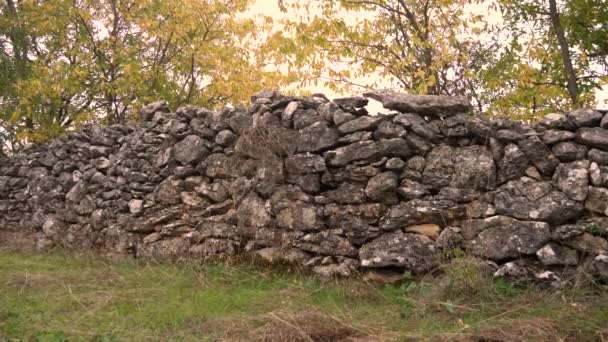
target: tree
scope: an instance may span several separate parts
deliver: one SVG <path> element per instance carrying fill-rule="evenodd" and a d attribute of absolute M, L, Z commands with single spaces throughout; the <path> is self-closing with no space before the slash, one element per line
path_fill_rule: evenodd
<path fill-rule="evenodd" d="M 499 113 L 517 113 L 521 116 L 528 117 L 539 116 L 551 111 L 562 110 L 584 106 L 592 106 L 594 102 L 594 92 L 606 83 L 608 50 L 605 42 L 608 37 L 608 2 L 604 0 L 516 0 L 498 0 L 504 20 L 503 29 L 509 34 L 508 42 L 497 55 L 498 62 L 488 68 L 489 72 L 486 76 L 488 88 L 500 89 L 500 94 L 490 110 Z"/>
<path fill-rule="evenodd" d="M 211 107 L 226 105 L 241 105 L 247 101 L 252 93 L 263 88 L 277 88 L 289 79 L 278 71 L 268 68 L 259 37 L 271 27 L 268 18 L 248 18 L 243 15 L 253 0 L 176 0 L 172 1 L 154 0 L 3 0 L 0 32 L 3 68 L 0 78 L 7 81 L 1 84 L 3 132 L 14 132 L 15 140 L 45 141 L 87 122 L 124 123 L 137 108 L 153 100 L 164 99 L 176 107 L 187 103 Z M 16 67 L 23 64 L 27 73 L 16 74 Z M 23 40 L 23 49 L 18 45 L 22 41 L 12 38 L 16 31 Z"/>
<path fill-rule="evenodd" d="M 475 63 L 472 52 L 482 46 L 474 39 L 483 25 L 481 16 L 465 12 L 465 7 L 475 1 L 467 0 L 327 0 L 313 3 L 290 3 L 286 1 L 281 2 L 285 10 L 289 9 L 293 11 L 303 10 L 305 14 L 296 19 L 285 22 L 283 32 L 274 37 L 282 48 L 281 53 L 291 54 L 292 58 L 282 61 L 292 68 L 305 74 L 307 82 L 321 81 L 336 90 L 352 90 L 354 86 L 377 87 L 389 82 L 396 88 L 418 94 L 467 95 L 475 96 L 475 82 L 469 76 Z M 377 75 L 379 82 L 372 81 L 364 85 L 357 84 L 356 80 L 370 75 Z"/>

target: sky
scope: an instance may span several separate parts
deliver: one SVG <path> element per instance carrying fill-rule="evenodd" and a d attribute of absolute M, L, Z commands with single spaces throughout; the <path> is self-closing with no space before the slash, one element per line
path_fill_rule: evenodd
<path fill-rule="evenodd" d="M 262 14 L 271 17 L 277 21 L 291 14 L 287 13 L 282 13 L 279 8 L 277 0 L 257 0 L 250 10 L 250 14 Z M 471 6 L 471 12 L 487 15 L 489 21 L 493 21 L 496 22 L 501 20 L 501 16 L 496 13 L 488 13 L 486 6 L 480 5 Z M 602 109 L 608 109 L 608 85 L 596 93 L 596 98 L 598 102 L 597 108 Z M 344 96 L 336 93 L 320 84 L 317 86 L 306 87 L 306 89 L 316 93 L 317 92 L 325 94 L 330 98 L 334 98 Z M 382 110 L 382 106 L 378 103 L 370 100 L 370 105 L 366 108 L 372 113 Z M 372 17 L 373 13 L 358 13 L 361 18 L 367 16 Z M 356 80 L 360 83 L 365 83 L 365 80 Z M 348 95 L 358 95 L 356 94 L 345 94 Z M 370 76 L 374 78 L 379 76 Z"/>

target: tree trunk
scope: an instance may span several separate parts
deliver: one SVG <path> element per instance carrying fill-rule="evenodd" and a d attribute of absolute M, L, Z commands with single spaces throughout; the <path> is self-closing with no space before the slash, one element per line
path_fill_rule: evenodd
<path fill-rule="evenodd" d="M 573 105 L 578 104 L 578 93 L 577 78 L 573 67 L 568 43 L 566 39 L 565 34 L 560 22 L 559 14 L 557 8 L 556 0 L 549 0 L 549 13 L 552 27 L 558 42 L 567 81 L 567 89 Z"/>

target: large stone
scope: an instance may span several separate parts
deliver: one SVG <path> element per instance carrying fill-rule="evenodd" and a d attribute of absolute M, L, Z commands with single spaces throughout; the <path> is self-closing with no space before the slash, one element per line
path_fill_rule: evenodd
<path fill-rule="evenodd" d="M 445 145 L 440 145 L 429 152 L 428 156 L 426 157 L 426 161 L 422 175 L 423 175 L 423 183 L 435 189 L 439 189 L 443 187 L 447 186 L 451 183 L 454 172 L 454 164 L 452 158 L 454 154 L 454 150 L 452 147 Z"/>
<path fill-rule="evenodd" d="M 238 226 L 246 228 L 253 227 L 261 227 L 270 226 L 272 222 L 272 218 L 269 212 L 265 201 L 259 197 L 254 192 L 250 192 L 241 202 L 237 209 Z"/>
<path fill-rule="evenodd" d="M 174 155 L 175 159 L 184 165 L 188 165 L 189 164 L 194 165 L 201 161 L 205 157 L 209 155 L 209 151 L 205 145 L 205 141 L 201 138 L 195 135 L 189 135 L 175 145 L 174 150 Z"/>
<path fill-rule="evenodd" d="M 565 141 L 573 140 L 575 138 L 576 134 L 572 132 L 568 131 L 560 130 L 549 130 L 544 133 L 543 134 L 542 139 L 545 144 L 553 144 Z"/>
<path fill-rule="evenodd" d="M 450 225 L 453 222 L 464 218 L 466 211 L 464 206 L 455 204 L 454 202 L 445 200 L 427 200 L 416 199 L 406 202 L 402 202 L 390 208 L 388 212 L 380 221 L 380 227 L 385 230 L 392 230 L 401 229 L 409 226 L 428 223 L 438 224 L 443 227 Z"/>
<path fill-rule="evenodd" d="M 417 234 L 404 233 L 399 231 L 392 233 L 387 233 L 362 246 L 359 251 L 359 259 L 362 267 L 399 267 L 415 273 L 421 273 L 429 271 L 438 265 L 438 249 L 428 237 Z"/>
<path fill-rule="evenodd" d="M 561 142 L 553 146 L 552 150 L 556 157 L 562 162 L 566 162 L 578 160 L 585 158 L 588 150 L 586 146 L 582 145 L 573 142 L 567 141 L 569 142 Z"/>
<path fill-rule="evenodd" d="M 539 124 L 547 128 L 552 129 L 564 129 L 569 130 L 574 128 L 574 124 L 569 120 L 565 114 L 557 113 L 551 113 L 543 117 L 539 122 Z"/>
<path fill-rule="evenodd" d="M 578 257 L 576 251 L 566 247 L 559 245 L 555 243 L 549 243 L 537 251 L 536 254 L 538 258 L 544 265 L 549 266 L 574 266 L 578 264 Z"/>
<path fill-rule="evenodd" d="M 597 163 L 599 165 L 608 165 L 608 152 L 599 150 L 597 149 L 591 149 L 588 154 L 588 158 L 592 161 Z"/>
<path fill-rule="evenodd" d="M 333 150 L 325 153 L 324 156 L 327 163 L 332 166 L 343 166 L 357 160 L 370 159 L 378 156 L 379 152 L 375 142 L 373 141 L 363 141 L 356 143 Z"/>
<path fill-rule="evenodd" d="M 496 213 L 507 215 L 524 220 L 537 220 L 544 221 L 554 224 L 560 224 L 577 217 L 583 210 L 582 203 L 572 200 L 562 192 L 554 189 L 549 182 L 542 182 L 526 177 L 522 177 L 521 179 L 508 182 L 497 190 L 494 203 L 496 208 Z"/>
<path fill-rule="evenodd" d="M 542 174 L 548 176 L 552 175 L 559 162 L 548 147 L 536 136 L 532 136 L 519 141 L 518 145 L 521 150 L 538 169 Z"/>
<path fill-rule="evenodd" d="M 603 117 L 601 113 L 595 110 L 589 109 L 577 109 L 567 114 L 568 119 L 577 127 L 581 127 L 596 126 L 599 124 Z"/>
<path fill-rule="evenodd" d="M 496 180 L 496 171 L 494 161 L 490 152 L 484 146 L 476 145 L 457 149 L 453 157 L 454 173 L 451 183 L 451 187 L 475 190 L 490 190 L 494 189 Z"/>
<path fill-rule="evenodd" d="M 405 139 L 399 138 L 393 138 L 389 139 L 383 139 L 379 140 L 376 144 L 378 150 L 378 154 L 383 157 L 399 157 L 406 158 L 412 155 L 412 152 L 408 144 Z"/>
<path fill-rule="evenodd" d="M 557 188 L 560 190 L 573 200 L 579 201 L 583 201 L 586 199 L 588 191 L 589 175 L 588 168 L 589 170 L 589 161 L 584 160 L 565 164 L 560 164 L 556 170 L 555 177 Z"/>
<path fill-rule="evenodd" d="M 532 221 L 521 221 L 505 216 L 497 216 L 481 220 L 471 220 L 463 222 L 463 235 L 467 238 L 474 237 L 466 244 L 472 253 L 481 257 L 499 261 L 533 254 L 551 239 L 550 225 L 544 222 Z"/>
<path fill-rule="evenodd" d="M 594 236 L 588 233 L 584 233 L 570 238 L 563 241 L 563 244 L 574 249 L 587 253 L 596 255 L 599 254 L 608 254 L 608 241 L 598 236 Z"/>
<path fill-rule="evenodd" d="M 317 206 L 307 203 L 296 201 L 291 201 L 284 204 L 284 207 L 279 210 L 276 215 L 276 223 L 278 227 L 293 230 L 308 231 L 321 229 L 325 224 L 319 214 L 319 209 Z"/>
<path fill-rule="evenodd" d="M 383 205 L 375 203 L 373 204 L 367 204 L 340 206 L 334 204 L 326 205 L 324 214 L 328 217 L 328 226 L 332 229 L 341 229 L 345 237 L 354 244 L 360 245 L 379 235 L 380 230 L 377 226 L 377 222 L 386 209 Z"/>
<path fill-rule="evenodd" d="M 176 204 L 180 203 L 181 199 L 180 194 L 183 189 L 184 185 L 183 181 L 173 177 L 169 177 L 162 182 L 158 187 L 155 194 L 155 200 L 160 203 L 167 204 Z"/>
<path fill-rule="evenodd" d="M 498 165 L 497 183 L 503 183 L 507 181 L 519 178 L 524 175 L 529 163 L 528 159 L 522 151 L 514 144 L 508 144 L 504 150 L 504 155 Z"/>
<path fill-rule="evenodd" d="M 352 257 L 357 255 L 357 250 L 346 238 L 332 233 L 331 229 L 317 233 L 308 233 L 296 241 L 295 247 L 308 252 L 324 255 L 335 255 L 350 256 Z"/>
<path fill-rule="evenodd" d="M 343 182 L 345 183 L 341 183 L 337 189 L 328 191 L 326 193 L 327 198 L 334 202 L 342 204 L 354 204 L 363 203 L 367 201 L 366 194 L 363 186 L 361 185 L 348 182 Z"/>
<path fill-rule="evenodd" d="M 325 171 L 326 169 L 325 160 L 321 156 L 310 154 L 299 154 L 292 156 L 285 159 L 285 167 L 287 172 L 293 174 L 306 174 Z"/>
<path fill-rule="evenodd" d="M 595 187 L 589 187 L 588 194 L 585 203 L 585 209 L 593 213 L 596 213 L 608 216 L 608 189 Z"/>
<path fill-rule="evenodd" d="M 396 204 L 398 201 L 397 195 L 398 177 L 395 173 L 390 171 L 388 172 L 381 173 L 373 177 L 369 180 L 365 189 L 365 193 L 368 197 L 374 201 L 379 202 L 390 204 Z"/>
<path fill-rule="evenodd" d="M 333 102 L 338 105 L 343 107 L 350 108 L 348 107 L 355 108 L 361 108 L 366 107 L 369 101 L 367 98 L 361 97 L 341 97 L 343 98 L 339 98 L 333 99 Z"/>
<path fill-rule="evenodd" d="M 363 95 L 381 102 L 386 109 L 394 110 L 405 113 L 412 112 L 427 115 L 440 115 L 447 117 L 457 113 L 470 111 L 472 107 L 468 99 L 463 96 L 447 96 L 425 95 L 414 95 L 398 93 L 376 93 L 370 92 Z"/>
<path fill-rule="evenodd" d="M 338 127 L 338 131 L 343 134 L 346 134 L 358 131 L 367 130 L 373 130 L 378 126 L 380 122 L 384 120 L 385 118 L 381 116 L 363 116 L 358 118 L 344 123 Z"/>
<path fill-rule="evenodd" d="M 300 152 L 315 152 L 328 149 L 329 148 L 334 147 L 339 138 L 339 133 L 334 127 L 328 127 L 327 122 L 317 122 L 307 127 L 299 130 L 298 144 L 297 149 Z"/>
<path fill-rule="evenodd" d="M 596 127 L 590 128 L 586 127 L 578 130 L 576 138 L 576 141 L 585 145 L 589 147 L 596 148 L 603 150 L 608 150 L 608 130 L 602 128 Z"/>

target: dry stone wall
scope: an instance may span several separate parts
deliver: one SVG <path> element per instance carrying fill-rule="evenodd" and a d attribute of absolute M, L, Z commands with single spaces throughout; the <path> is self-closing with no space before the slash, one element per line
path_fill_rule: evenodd
<path fill-rule="evenodd" d="M 136 125 L 90 126 L 43 146 L 30 146 L 20 154 L 0 161 L 0 230 L 34 230 L 38 249 L 60 246 L 86 248 L 141 257 L 203 259 L 247 253 L 272 261 L 299 263 L 320 274 L 349 276 L 356 271 L 384 269 L 422 273 L 432 271 L 458 247 L 494 266 L 497 275 L 558 279 L 561 271 L 585 266 L 585 271 L 606 281 L 608 270 L 608 117 L 593 109 L 548 115 L 533 127 L 503 119 L 489 120 L 469 114 L 470 106 L 465 98 L 372 93 L 364 95 L 382 102 L 393 114 L 369 115 L 365 108 L 368 98 L 342 98 L 329 101 L 325 96 L 293 97 L 266 90 L 254 96 L 249 109 L 227 109 L 217 112 L 186 106 L 171 112 L 166 103 L 154 103 L 141 110 L 141 122 Z"/>

